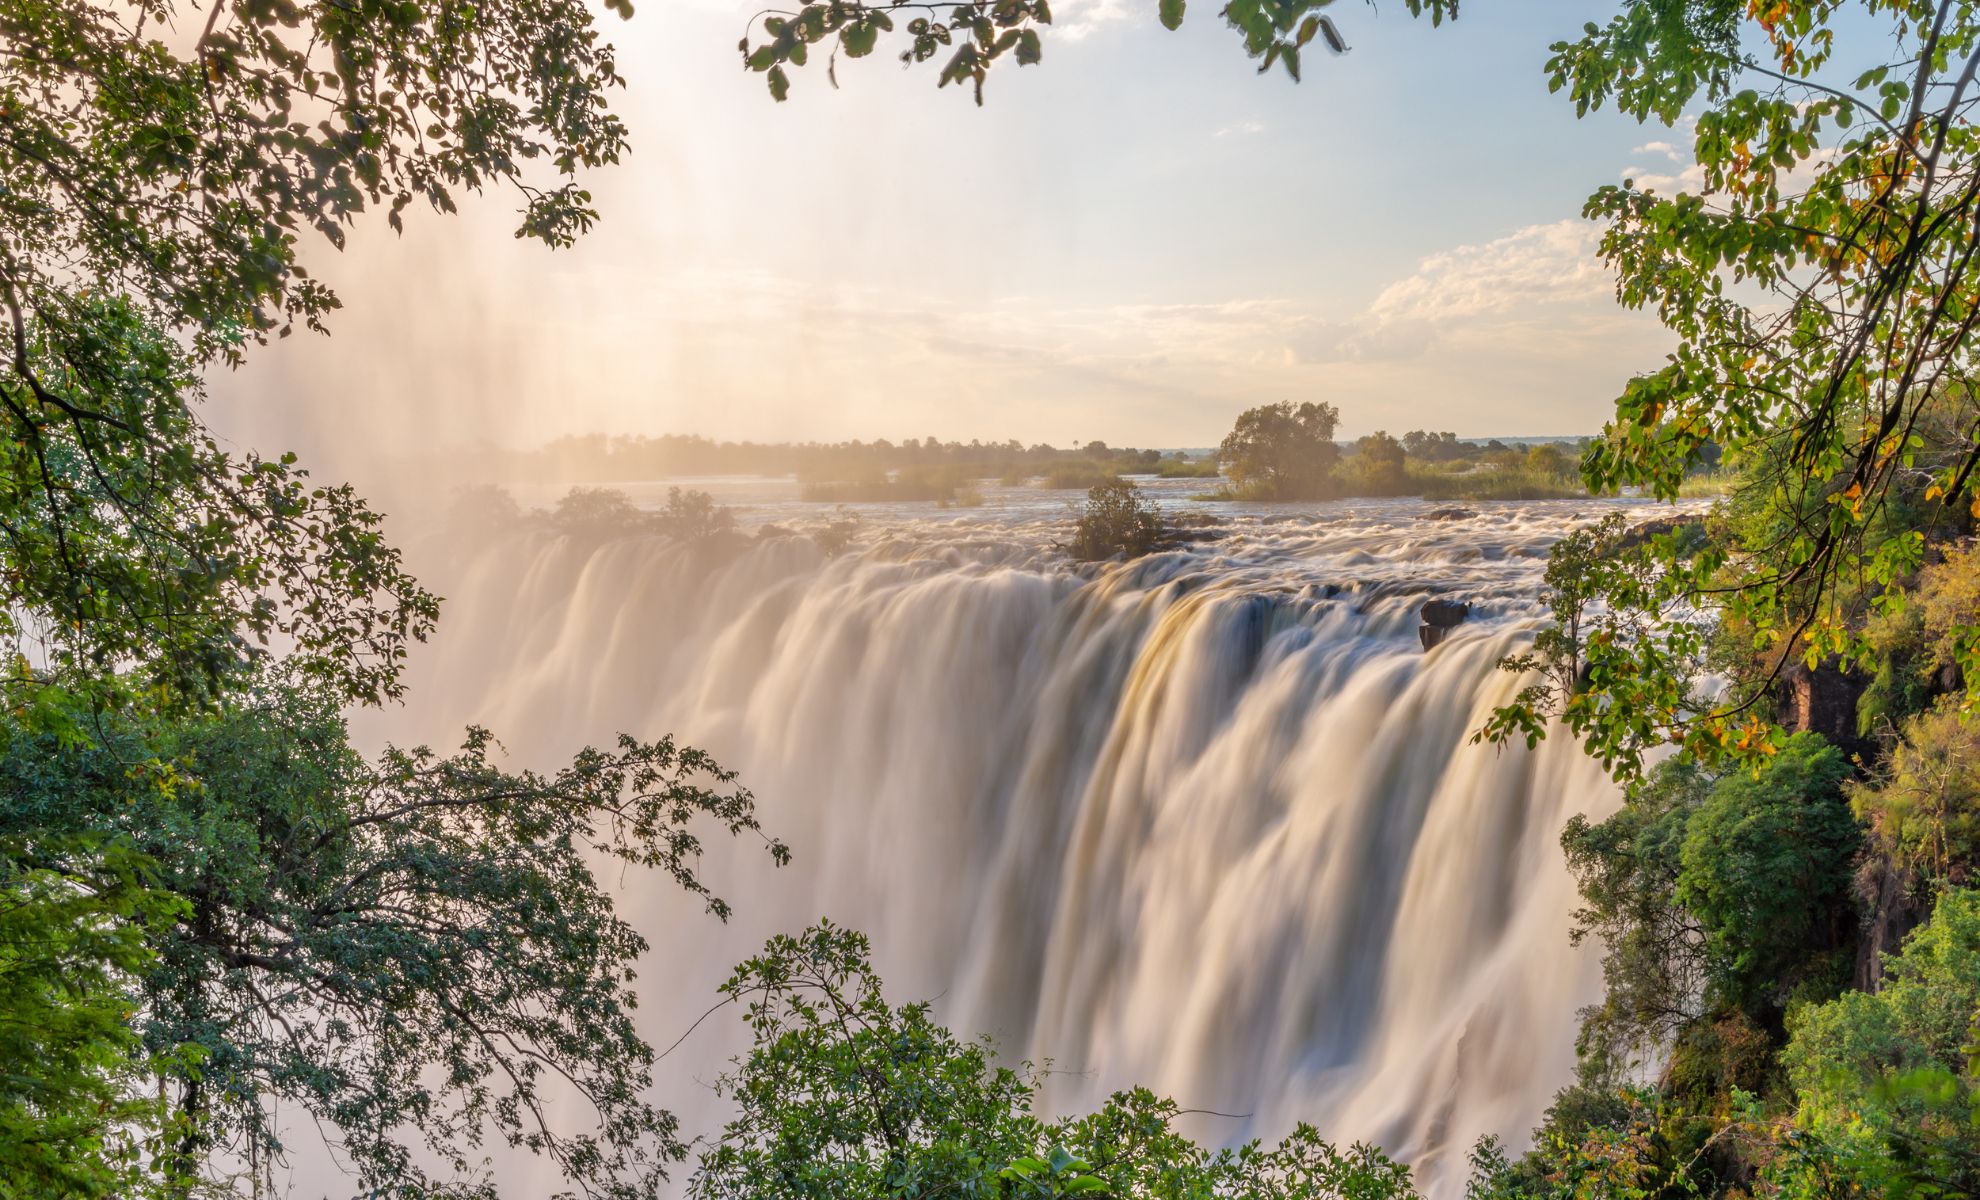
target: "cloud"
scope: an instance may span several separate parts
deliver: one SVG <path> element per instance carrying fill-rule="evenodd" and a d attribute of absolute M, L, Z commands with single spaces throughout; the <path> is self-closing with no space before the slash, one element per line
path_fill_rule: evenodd
<path fill-rule="evenodd" d="M 1600 231 L 1590 222 L 1570 219 L 1544 225 L 1533 225 L 1487 243 L 1460 246 L 1422 259 L 1414 273 L 1384 289 L 1371 306 L 1371 314 L 1386 320 L 1413 318 L 1437 320 L 1528 308 L 1538 303 L 1585 302 L 1605 296 L 1611 288 L 1609 274 L 1596 253 Z"/>
<path fill-rule="evenodd" d="M 1127 22 L 1141 16 L 1143 8 L 1152 7 L 1125 0 L 1059 0 L 1053 6 L 1052 36 L 1069 40 L 1078 40 L 1106 27 Z"/>
<path fill-rule="evenodd" d="M 1672 143 L 1664 141 L 1652 141 L 1632 149 L 1630 153 L 1634 155 L 1660 154 L 1673 162 L 1680 162 L 1682 157 L 1676 148 Z"/>
<path fill-rule="evenodd" d="M 1213 136 L 1219 139 L 1254 136 L 1265 132 L 1266 127 L 1263 123 L 1253 120 L 1247 120 L 1216 130 Z"/>

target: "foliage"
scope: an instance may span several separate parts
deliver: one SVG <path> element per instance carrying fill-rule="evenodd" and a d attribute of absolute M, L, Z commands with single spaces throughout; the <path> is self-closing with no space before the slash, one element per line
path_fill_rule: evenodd
<path fill-rule="evenodd" d="M 1900 582 L 1920 565 L 1931 527 L 1966 522 L 1979 450 L 1975 445 L 1973 220 L 1980 214 L 1980 137 L 1970 119 L 1980 14 L 1966 5 L 1878 0 L 1861 7 L 1886 30 L 1890 58 L 1850 79 L 1834 58 L 1843 5 L 1827 0 L 1748 6 L 1725 0 L 1630 0 L 1612 20 L 1554 48 L 1549 80 L 1584 112 L 1610 104 L 1640 120 L 1689 121 L 1701 182 L 1696 192 L 1668 196 L 1628 181 L 1596 191 L 1585 211 L 1607 225 L 1602 245 L 1625 305 L 1652 308 L 1680 341 L 1667 366 L 1626 386 L 1608 430 L 1582 461 L 1591 488 L 1635 487 L 1673 498 L 1689 472 L 1720 447 L 1743 469 L 1746 513 L 1717 554 L 1664 558 L 1650 585 L 1611 597 L 1657 631 L 1681 608 L 1714 614 L 1758 651 L 1756 665 L 1715 702 L 1672 720 L 1688 753 L 1758 757 L 1777 742 L 1751 729 L 1786 661 L 1798 656 L 1810 667 L 1834 655 L 1878 661 L 1859 619 L 1869 607 L 1888 613 L 1904 603 Z M 1689 637 L 1644 636 L 1633 673 L 1618 689 L 1595 680 L 1597 727 L 1636 721 L 1646 676 L 1681 680 L 1694 665 Z M 1953 629 L 1953 658 L 1965 669 L 1980 654 L 1970 612 Z"/>
<path fill-rule="evenodd" d="M 1490 717 L 1474 739 L 1503 743 L 1517 737 L 1533 747 L 1546 734 L 1549 714 L 1556 714 L 1612 772 L 1623 778 L 1639 775 L 1650 752 L 1673 741 L 1689 747 L 1696 731 L 1688 724 L 1692 715 L 1710 705 L 1692 689 L 1716 632 L 1711 622 L 1662 591 L 1672 563 L 1719 556 L 1712 546 L 1699 547 L 1689 527 L 1681 526 L 1643 535 L 1631 530 L 1621 514 L 1613 513 L 1562 538 L 1553 548 L 1544 577 L 1544 595 L 1554 621 L 1537 635 L 1531 652 L 1506 657 L 1501 666 L 1510 671 L 1541 676 Z M 1754 757 L 1773 748 L 1771 728 L 1755 718 L 1740 732 L 1737 749 Z M 1683 662 L 1682 672 L 1662 669 L 1671 662 Z"/>
<path fill-rule="evenodd" d="M 108 669 L 134 664 L 196 700 L 271 641 L 293 647 L 292 661 L 360 701 L 394 696 L 405 645 L 431 627 L 437 603 L 403 573 L 374 516 L 347 488 L 313 486 L 292 461 L 227 455 L 205 434 L 195 413 L 197 370 L 298 325 L 318 330 L 339 302 L 301 263 L 300 245 L 311 231 L 340 249 L 358 212 L 384 206 L 395 229 L 413 199 L 451 212 L 456 193 L 511 182 L 524 202 L 520 233 L 563 246 L 594 219 L 574 172 L 616 160 L 625 132 L 603 105 L 618 76 L 579 0 L 457 6 L 413 0 L 385 8 L 293 3 L 188 5 L 177 0 L 12 0 L 0 12 L 9 52 L 0 58 L 0 231 L 0 312 L 11 348 L 0 388 L 0 523 L 7 566 L 0 637 L 49 643 L 72 687 L 112 688 Z"/>
<path fill-rule="evenodd" d="M 1379 431 L 1358 440 L 1352 453 L 1340 467 L 1340 483 L 1345 492 L 1356 495 L 1382 496 L 1403 494 L 1409 489 L 1410 481 L 1406 467 L 1406 454 L 1402 443 L 1384 431 Z"/>
<path fill-rule="evenodd" d="M 1757 1004 L 1785 1002 L 1784 990 L 1793 989 L 1818 953 L 1850 946 L 1856 918 L 1850 902 L 1851 867 L 1861 835 L 1840 789 L 1851 770 L 1840 751 L 1812 733 L 1798 733 L 1758 771 L 1737 770 L 1722 777 L 1688 821 L 1674 899 L 1696 919 L 1704 941 L 1709 988 L 1725 1002 L 1752 1010 Z"/>
<path fill-rule="evenodd" d="M 1956 890 L 1943 895 L 1933 915 L 1887 963 L 1888 977 L 1876 993 L 1852 992 L 1825 1004 L 1807 1006 L 1790 1017 L 1791 1040 L 1782 1057 L 1803 1104 L 1804 1119 L 1825 1139 L 1851 1151 L 1840 1174 L 1870 1176 L 1883 1185 L 1876 1194 L 1915 1194 L 1923 1183 L 1933 1188 L 1924 1194 L 1971 1194 L 1980 1183 L 1980 1094 L 1975 1077 L 1976 1017 L 1980 1017 L 1980 893 Z"/>
<path fill-rule="evenodd" d="M 588 874 L 595 850 L 664 869 L 695 891 L 688 819 L 702 811 L 730 830 L 754 827 L 747 796 L 692 751 L 630 741 L 550 777 L 499 772 L 479 731 L 457 757 L 394 752 L 367 766 L 347 749 L 335 705 L 399 697 L 406 648 L 432 627 L 438 602 L 407 576 L 372 512 L 347 488 L 313 484 L 292 459 L 226 453 L 200 424 L 198 373 L 298 327 L 320 331 L 339 301 L 301 261 L 313 235 L 340 249 L 359 212 L 381 207 L 394 230 L 415 198 L 449 213 L 458 194 L 511 183 L 522 201 L 519 235 L 565 246 L 595 218 L 576 172 L 616 160 L 626 139 L 604 103 L 619 77 L 579 0 L 459 4 L 10 0 L 0 5 L 0 324 L 10 348 L 0 382 L 0 633 L 8 661 L 0 683 L 0 1037 L 9 1038 L 0 1102 L 0 1181 L 9 1194 L 189 1194 L 201 1177 L 257 1168 L 278 1152 L 272 1106 L 289 1099 L 334 1129 L 362 1180 L 398 1196 L 430 1192 L 403 1138 L 460 1167 L 485 1130 L 555 1157 L 572 1183 L 598 1194 L 647 1194 L 672 1142 L 671 1120 L 641 1099 L 651 1055 L 630 1025 L 629 965 L 639 946 Z M 602 1127 L 573 1134 L 543 1128 L 534 1107 L 550 1077 L 597 1107 Z M 258 691 L 265 660 L 280 657 L 300 690 Z M 140 1071 L 166 1080 L 153 1101 L 135 1086 Z"/>
<path fill-rule="evenodd" d="M 172 898 L 150 886 L 144 861 L 125 847 L 88 834 L 51 835 L 0 837 L 0 1049 L 0 1162 L 6 1169 L 0 1192 L 10 1197 L 65 1197 L 127 1193 L 140 1183 L 147 1158 L 156 1151 L 147 1132 L 165 1127 L 160 1105 L 141 1091 L 148 1070 L 165 1065 L 147 1062 L 131 1021 L 135 975 L 153 964 L 146 935 L 178 914 Z"/>
<path fill-rule="evenodd" d="M 1574 481 L 1551 475 L 1541 475 L 1519 468 L 1484 467 L 1466 470 L 1459 463 L 1452 462 L 1440 469 L 1422 469 L 1411 463 L 1405 494 L 1414 494 L 1430 500 L 1530 500 L 1575 498 L 1587 496 L 1586 490 Z"/>
<path fill-rule="evenodd" d="M 1629 789 L 1623 809 L 1596 823 L 1579 814 L 1571 818 L 1561 838 L 1569 868 L 1576 877 L 1583 903 L 1574 915 L 1573 942 L 1578 945 L 1593 935 L 1604 949 L 1604 997 L 1601 1004 L 1584 1011 L 1578 1048 L 1583 1062 L 1600 1079 L 1620 1077 L 1637 1064 L 1650 1062 L 1703 1014 L 1708 967 L 1703 928 L 1676 899 L 1688 824 L 1711 790 L 1712 780 L 1695 763 L 1675 758 L 1662 763 Z"/>
<path fill-rule="evenodd" d="M 1340 453 L 1332 440 L 1340 416 L 1333 405 L 1306 401 L 1296 406 L 1289 401 L 1253 408 L 1242 413 L 1219 447 L 1218 460 L 1225 473 L 1241 493 L 1263 499 L 1291 500 L 1319 498 L 1325 494 Z"/>
<path fill-rule="evenodd" d="M 1960 690 L 1961 629 L 1980 609 L 1980 547 L 1969 540 L 1938 547 L 1937 560 L 1925 564 L 1906 590 L 1906 602 L 1869 615 L 1862 637 L 1874 654 L 1877 672 L 1859 703 L 1859 725 L 1864 734 L 1893 734 L 1905 714 L 1925 709 L 1937 695 Z"/>
<path fill-rule="evenodd" d="M 1192 461 L 1179 457 L 1163 459 L 1157 464 L 1155 473 L 1161 478 L 1217 478 L 1221 473 L 1221 469 L 1213 457 Z"/>
<path fill-rule="evenodd" d="M 459 6 L 416 0 L 381 9 L 290 3 L 195 6 L 175 0 L 14 0 L 3 13 L 11 52 L 0 63 L 0 91 L 9 97 L 8 135 L 0 144 L 0 220 L 9 232 L 4 291 L 15 319 L 36 317 L 65 351 L 93 340 L 79 316 L 77 281 L 133 297 L 149 321 L 167 329 L 190 329 L 198 358 L 239 359 L 244 343 L 300 322 L 314 329 L 338 305 L 335 295 L 300 267 L 297 244 L 311 231 L 340 248 L 357 213 L 382 206 L 396 229 L 415 199 L 450 213 L 457 192 L 511 184 L 525 205 L 517 234 L 564 246 L 593 222 L 588 196 L 572 178 L 578 170 L 615 161 L 626 143 L 624 127 L 604 106 L 618 80 L 612 49 L 600 40 L 587 7 L 573 0 Z M 535 165 L 550 178 L 531 181 L 524 172 Z M 160 39 L 175 28 L 197 36 Z"/>
<path fill-rule="evenodd" d="M 726 1001 L 741 1005 L 752 1036 L 751 1050 L 719 1084 L 740 1110 L 700 1159 L 688 1191 L 697 1200 L 831 1200 L 851 1196 L 971 1196 L 1007 1200 L 1089 1195 L 1127 1200 L 1414 1200 L 1410 1171 L 1369 1146 L 1336 1149 L 1304 1125 L 1273 1147 L 1254 1142 L 1228 1150 L 1207 1150 L 1174 1130 L 1180 1107 L 1143 1090 L 1116 1094 L 1093 1113 L 1048 1123 L 1034 1112 L 1039 1078 L 1029 1065 L 1000 1066 L 988 1041 L 965 1042 L 932 1020 L 927 1004 L 890 1005 L 871 966 L 865 936 L 822 922 L 798 935 L 773 937 L 761 954 L 740 965 L 721 990 Z"/>
<path fill-rule="evenodd" d="M 656 523 L 661 532 L 677 540 L 690 543 L 703 543 L 728 536 L 734 532 L 734 514 L 727 508 L 716 504 L 708 492 L 670 487 L 666 504 L 658 515 Z"/>
<path fill-rule="evenodd" d="M 1943 704 L 1909 720 L 1876 781 L 1854 784 L 1848 789 L 1853 809 L 1868 827 L 1871 843 L 1882 859 L 1924 886 L 1971 886 L 1980 874 L 1980 725 L 1959 712 L 1955 705 Z"/>
<path fill-rule="evenodd" d="M 1067 550 L 1075 559 L 1093 561 L 1119 556 L 1133 558 L 1154 550 L 1163 538 L 1164 528 L 1159 509 L 1146 500 L 1137 485 L 1118 479 L 1092 486 L 1085 507 L 1075 523 L 1074 536 Z"/>
<path fill-rule="evenodd" d="M 624 492 L 608 488 L 577 486 L 560 498 L 548 515 L 549 524 L 559 532 L 581 538 L 597 538 L 621 535 L 638 530 L 647 524 L 647 515 L 635 506 Z"/>
<path fill-rule="evenodd" d="M 777 9 L 755 16 L 738 47 L 746 69 L 765 74 L 771 96 L 781 102 L 788 96 L 790 81 L 785 66 L 804 67 L 814 47 L 826 48 L 829 80 L 836 86 L 836 59 L 842 50 L 850 59 L 872 55 L 882 37 L 897 32 L 895 13 L 917 13 L 897 28 L 909 45 L 897 57 L 907 65 L 942 58 L 937 87 L 968 83 L 980 106 L 988 73 L 1000 60 L 1027 67 L 1042 60 L 1042 31 L 1053 23 L 1047 0 L 823 0 L 791 10 Z M 1229 0 L 1219 12 L 1229 27 L 1242 36 L 1247 55 L 1259 61 L 1260 74 L 1279 64 L 1294 81 L 1300 79 L 1302 54 L 1317 36 L 1331 53 L 1343 53 L 1348 46 L 1338 26 L 1323 12 L 1334 0 Z M 1413 15 L 1428 15 L 1437 23 L 1457 16 L 1458 0 L 1402 0 Z M 1188 0 L 1153 0 L 1162 25 L 1172 30 L 1180 27 Z"/>
<path fill-rule="evenodd" d="M 672 1117 L 644 1099 L 654 1055 L 633 1026 L 632 966 L 647 944 L 618 914 L 592 871 L 599 860 L 660 870 L 723 916 L 728 910 L 697 875 L 698 821 L 734 834 L 757 830 L 751 795 L 699 751 L 623 738 L 613 751 L 586 750 L 554 776 L 501 770 L 486 732 L 472 729 L 457 755 L 391 749 L 369 764 L 351 749 L 335 705 L 324 693 L 268 683 L 226 711 L 196 718 L 118 721 L 82 743 L 9 727 L 0 786 L 13 800 L 0 815 L 0 836 L 29 839 L 51 826 L 100 830 L 149 868 L 175 919 L 148 943 L 156 958 L 107 960 L 137 981 L 137 1028 L 153 1054 L 195 1049 L 191 1059 L 162 1068 L 180 1127 L 164 1169 L 190 1178 L 228 1161 L 269 1164 L 281 1155 L 276 1109 L 293 1105 L 331 1129 L 360 1186 L 421 1195 L 432 1185 L 411 1149 L 416 1143 L 465 1179 L 484 1131 L 553 1159 L 572 1182 L 599 1196 L 651 1196 L 666 1162 L 683 1154 Z M 552 1097 L 570 1093 L 588 1102 L 595 1128 L 561 1129 L 551 1118 Z"/>
<path fill-rule="evenodd" d="M 685 543 L 698 544 L 729 538 L 734 532 L 734 515 L 728 508 L 716 504 L 708 492 L 670 487 L 665 505 L 658 513 L 638 508 L 624 492 L 608 488 L 577 486 L 568 491 L 545 517 L 551 529 L 588 542 L 646 532 L 656 532 Z"/>
<path fill-rule="evenodd" d="M 33 656 L 78 688 L 116 690 L 111 672 L 122 669 L 182 700 L 196 700 L 224 686 L 228 675 L 282 643 L 291 662 L 355 700 L 397 696 L 396 672 L 410 641 L 424 636 L 437 614 L 437 601 L 405 574 L 397 552 L 381 539 L 378 519 L 348 487 L 313 486 L 292 460 L 230 455 L 202 431 L 191 407 L 199 388 L 182 353 L 129 302 L 88 294 L 64 299 L 55 318 L 38 309 L 17 327 L 16 355 L 0 382 L 0 425 L 6 426 L 0 473 L 0 649 L 11 659 Z M 0 692 L 17 705 L 48 684 L 45 677 L 7 671 Z"/>

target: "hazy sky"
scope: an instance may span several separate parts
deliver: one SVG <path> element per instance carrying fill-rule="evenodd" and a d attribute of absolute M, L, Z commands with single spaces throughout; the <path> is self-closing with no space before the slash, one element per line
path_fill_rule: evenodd
<path fill-rule="evenodd" d="M 730 0 L 647 0 L 631 23 L 603 17 L 630 85 L 616 102 L 633 132 L 630 158 L 590 179 L 604 222 L 572 252 L 512 239 L 513 199 L 491 194 L 454 219 L 414 219 L 405 238 L 366 226 L 342 256 L 318 246 L 313 263 L 346 300 L 331 339 L 296 337 L 215 383 L 223 427 L 264 448 L 330 449 L 353 433 L 403 449 L 480 441 L 525 445 L 567 432 L 680 432 L 764 440 L 937 436 L 1174 446 L 1213 444 L 1244 406 L 1280 399 L 1334 401 L 1346 433 L 1445 427 L 1463 434 L 1592 432 L 1628 374 L 1657 366 L 1666 344 L 1650 318 L 1618 309 L 1579 209 L 1586 194 L 1626 173 L 1678 175 L 1684 137 L 1607 114 L 1582 121 L 1544 86 L 1546 46 L 1615 7 L 1595 0 L 1470 0 L 1455 27 L 1412 22 L 1397 3 L 1334 9 L 1353 52 L 1309 58 L 1306 83 L 1257 74 L 1206 0 L 1175 35 L 1154 24 L 1155 0 L 1058 0 L 1042 66 L 992 72 L 986 108 L 883 56 L 840 65 L 838 92 L 815 61 L 778 106 L 734 52 L 750 4 Z"/>

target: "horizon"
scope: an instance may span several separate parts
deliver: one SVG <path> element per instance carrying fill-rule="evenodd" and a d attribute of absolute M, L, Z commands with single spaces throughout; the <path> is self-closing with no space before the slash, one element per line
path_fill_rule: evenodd
<path fill-rule="evenodd" d="M 632 129 L 632 153 L 588 179 L 603 219 L 574 249 L 549 254 L 507 237 L 514 215 L 506 197 L 474 198 L 450 221 L 409 210 L 406 238 L 364 221 L 320 274 L 349 301 L 333 338 L 293 338 L 212 379 L 217 427 L 240 444 L 296 449 L 331 473 L 367 474 L 353 434 L 443 451 L 478 441 L 524 445 L 591 431 L 690 427 L 719 440 L 871 440 L 911 428 L 949 440 L 992 426 L 1027 443 L 1091 440 L 1172 446 L 1213 445 L 1241 410 L 1281 399 L 1332 401 L 1342 409 L 1342 436 L 1430 427 L 1484 440 L 1493 428 L 1598 428 L 1625 379 L 1660 364 L 1669 344 L 1652 315 L 1620 308 L 1580 207 L 1590 191 L 1628 175 L 1685 174 L 1684 136 L 1604 112 L 1579 121 L 1544 85 L 1545 45 L 1603 11 L 1595 2 L 1468 17 L 1442 28 L 1371 10 L 1340 15 L 1351 52 L 1312 61 L 1303 83 L 1253 72 L 1214 19 L 1162 31 L 1149 5 L 1087 0 L 1060 3 L 1042 67 L 1001 72 L 980 108 L 922 75 L 875 62 L 840 64 L 836 91 L 820 72 L 800 72 L 782 106 L 732 60 L 748 4 L 694 0 L 606 24 L 630 83 L 613 101 Z"/>

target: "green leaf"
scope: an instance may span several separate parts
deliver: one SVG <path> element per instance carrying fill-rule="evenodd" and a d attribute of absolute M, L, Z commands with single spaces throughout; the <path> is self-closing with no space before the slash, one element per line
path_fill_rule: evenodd
<path fill-rule="evenodd" d="M 1172 31 L 1178 29 L 1183 20 L 1187 0 L 1160 0 L 1159 11 L 1159 19 L 1164 27 Z"/>
<path fill-rule="evenodd" d="M 841 44 L 849 58 L 863 58 L 874 51 L 878 42 L 881 27 L 874 21 L 860 21 L 846 26 L 840 33 Z"/>
<path fill-rule="evenodd" d="M 1042 50 L 1041 41 L 1035 30 L 1025 29 L 1022 34 L 1016 52 L 1016 61 L 1021 66 L 1033 65 L 1041 61 Z"/>

